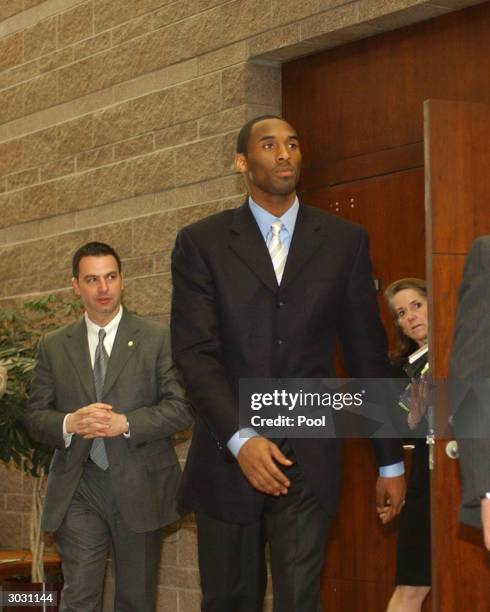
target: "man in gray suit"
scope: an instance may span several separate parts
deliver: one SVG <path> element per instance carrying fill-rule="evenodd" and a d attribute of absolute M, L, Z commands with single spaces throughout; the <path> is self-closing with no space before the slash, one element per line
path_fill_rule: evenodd
<path fill-rule="evenodd" d="M 450 363 L 451 399 L 455 429 L 458 441 L 463 489 L 463 503 L 460 520 L 474 526 L 483 526 L 485 547 L 490 550 L 490 354 L 489 346 L 490 338 L 490 234 L 476 239 L 471 247 L 466 261 L 463 279 L 460 289 L 453 348 Z"/>
<path fill-rule="evenodd" d="M 175 495 L 180 478 L 180 468 L 171 440 L 172 434 L 189 426 L 192 420 L 187 401 L 171 361 L 169 335 L 163 326 L 131 314 L 120 305 L 124 286 L 119 255 L 105 243 L 90 242 L 81 247 L 73 257 L 73 290 L 85 306 L 85 314 L 79 321 L 48 334 L 41 341 L 32 385 L 26 422 L 31 436 L 56 448 L 50 468 L 42 520 L 43 530 L 52 531 L 61 559 L 65 583 L 61 608 L 63 612 L 93 612 L 101 610 L 106 556 L 111 546 L 115 581 L 115 611 L 120 612 L 149 612 L 155 609 L 155 595 L 163 526 L 176 520 Z"/>

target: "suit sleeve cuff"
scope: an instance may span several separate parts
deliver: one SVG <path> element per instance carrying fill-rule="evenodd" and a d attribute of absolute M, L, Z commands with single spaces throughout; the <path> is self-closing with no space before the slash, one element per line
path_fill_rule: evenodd
<path fill-rule="evenodd" d="M 382 466 L 379 467 L 379 475 L 383 477 L 396 477 L 400 476 L 405 473 L 404 466 L 404 461 L 399 462 L 394 464 Z"/>
<path fill-rule="evenodd" d="M 235 433 L 227 442 L 227 446 L 230 451 L 234 456 L 236 458 L 243 445 L 251 438 L 259 435 L 254 429 L 250 428 L 242 428 Z"/>

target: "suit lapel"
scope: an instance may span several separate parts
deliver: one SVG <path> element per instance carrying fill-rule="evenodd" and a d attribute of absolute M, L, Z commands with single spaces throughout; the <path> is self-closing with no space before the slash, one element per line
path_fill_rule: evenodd
<path fill-rule="evenodd" d="M 250 210 L 247 202 L 235 211 L 233 222 L 230 228 L 230 247 L 247 266 L 258 276 L 261 281 L 273 291 L 277 292 L 278 286 L 269 252 L 255 220 Z"/>
<path fill-rule="evenodd" d="M 230 229 L 230 246 L 240 258 L 272 291 L 277 292 L 278 286 L 270 256 L 266 244 L 246 201 L 241 207 L 236 210 L 233 222 Z M 300 206 L 281 284 L 281 289 L 287 286 L 299 274 L 306 263 L 320 247 L 324 241 L 325 233 L 322 229 L 322 224 L 316 216 L 312 215 L 308 207 L 304 205 Z"/>
<path fill-rule="evenodd" d="M 310 209 L 304 205 L 300 205 L 292 239 L 281 284 L 281 289 L 285 288 L 301 271 L 307 262 L 321 246 L 325 238 L 325 234 L 322 230 L 322 225 L 317 217 L 311 214 Z"/>
<path fill-rule="evenodd" d="M 140 334 L 137 319 L 124 310 L 123 315 L 119 324 L 108 364 L 104 385 L 104 396 L 108 393 L 115 382 L 126 363 L 136 349 L 140 341 Z"/>
<path fill-rule="evenodd" d="M 87 329 L 83 316 L 80 321 L 66 333 L 64 344 L 68 357 L 77 373 L 80 380 L 87 394 L 91 401 L 95 401 L 96 394 L 93 374 L 93 370 L 91 364 L 87 335 Z"/>

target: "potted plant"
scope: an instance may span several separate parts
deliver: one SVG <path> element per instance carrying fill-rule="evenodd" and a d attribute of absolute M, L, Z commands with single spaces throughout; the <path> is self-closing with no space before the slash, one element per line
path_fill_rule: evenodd
<path fill-rule="evenodd" d="M 28 395 L 28 389 L 36 359 L 37 344 L 43 334 L 58 327 L 81 313 L 81 308 L 78 301 L 57 295 L 50 295 L 25 302 L 11 309 L 3 309 L 0 313 L 0 369 L 0 386 L 4 391 L 0 396 L 0 460 L 7 464 L 15 463 L 18 468 L 31 475 L 33 480 L 30 534 L 30 546 L 32 557 L 31 581 L 36 582 L 44 582 L 45 578 L 43 565 L 44 543 L 40 527 L 40 520 L 42 508 L 42 493 L 53 451 L 31 439 L 27 432 L 23 422 Z"/>

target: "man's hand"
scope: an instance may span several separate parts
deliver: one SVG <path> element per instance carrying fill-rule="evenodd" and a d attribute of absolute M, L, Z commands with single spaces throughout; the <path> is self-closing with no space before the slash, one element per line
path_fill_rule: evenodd
<path fill-rule="evenodd" d="M 126 432 L 127 428 L 126 419 L 124 415 L 114 412 L 111 405 L 98 402 L 81 408 L 73 413 L 69 414 L 66 420 L 66 429 L 68 434 L 76 434 L 88 439 L 99 437 L 115 437 Z"/>
<path fill-rule="evenodd" d="M 385 477 L 379 476 L 376 485 L 376 510 L 382 523 L 386 524 L 399 514 L 405 501 L 406 484 L 404 475 L 394 477 Z"/>
<path fill-rule="evenodd" d="M 237 459 L 242 471 L 254 488 L 263 493 L 277 496 L 287 494 L 290 481 L 278 467 L 275 462 L 287 467 L 292 465 L 292 461 L 286 458 L 285 456 L 274 443 L 263 437 L 257 436 L 251 438 L 243 444 L 238 454 Z"/>
<path fill-rule="evenodd" d="M 483 527 L 483 532 L 484 544 L 486 549 L 490 551 L 490 499 L 481 499 L 481 516 Z"/>

